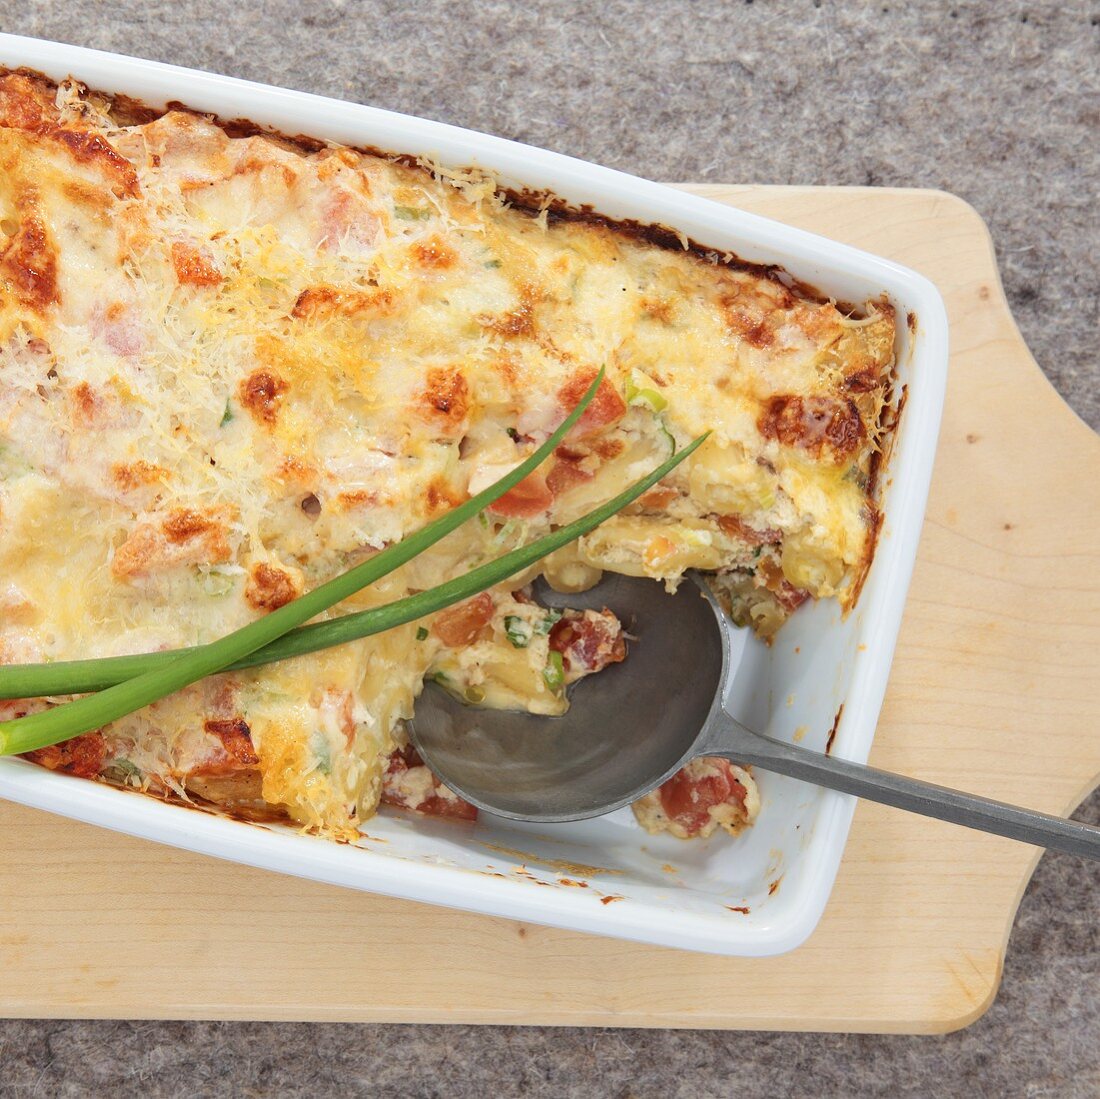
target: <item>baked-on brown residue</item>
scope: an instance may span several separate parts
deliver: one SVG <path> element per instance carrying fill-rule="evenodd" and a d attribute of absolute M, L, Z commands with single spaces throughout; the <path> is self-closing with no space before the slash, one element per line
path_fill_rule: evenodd
<path fill-rule="evenodd" d="M 0 75 L 0 121 L 4 125 L 58 143 L 78 162 L 96 167 L 112 181 L 112 189 L 119 197 L 136 195 L 139 191 L 137 174 L 132 164 L 112 147 L 102 136 L 80 129 L 60 126 L 53 113 L 53 96 L 47 90 L 56 90 L 57 85 L 41 74 L 24 69 Z"/>
<path fill-rule="evenodd" d="M 526 852 L 506 846 L 492 843 L 484 843 L 480 845 L 489 850 L 514 857 L 525 863 L 529 862 L 538 863 L 549 867 L 563 874 L 574 874 L 578 876 L 590 877 L 602 874 L 621 874 L 625 871 L 582 864 Z"/>
<path fill-rule="evenodd" d="M 500 188 L 499 193 L 512 207 L 533 217 L 541 216 L 544 210 L 549 223 L 569 221 L 607 228 L 618 234 L 670 251 L 691 253 L 709 263 L 754 275 L 784 287 L 805 300 L 821 303 L 833 300 L 810 284 L 794 278 L 781 266 L 752 263 L 726 250 L 706 246 L 665 225 L 641 222 L 634 219 L 617 219 L 598 213 L 588 204 L 574 205 L 546 190 Z M 849 310 L 848 304 L 837 302 L 838 308 Z M 390 154 L 389 159 L 407 162 Z"/>
<path fill-rule="evenodd" d="M 836 712 L 832 726 L 828 735 L 825 750 L 826 755 L 830 754 L 837 732 L 844 708 L 844 704 L 842 702 Z"/>
<path fill-rule="evenodd" d="M 95 165 L 113 180 L 112 190 L 119 197 L 136 196 L 139 192 L 138 178 L 133 165 L 113 148 L 106 139 L 97 134 L 54 126 L 43 132 L 64 146 L 76 160 L 82 163 Z"/>

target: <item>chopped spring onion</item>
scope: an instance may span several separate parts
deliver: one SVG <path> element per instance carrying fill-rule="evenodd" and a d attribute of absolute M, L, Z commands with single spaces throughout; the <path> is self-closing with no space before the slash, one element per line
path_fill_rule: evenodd
<path fill-rule="evenodd" d="M 554 610 L 549 610 L 547 614 L 535 627 L 535 633 L 541 636 L 547 635 L 555 624 L 562 618 L 562 612 Z"/>
<path fill-rule="evenodd" d="M 562 653 L 552 650 L 548 655 L 548 659 L 542 673 L 544 681 L 549 689 L 556 694 L 560 694 L 564 687 L 564 663 Z"/>
<path fill-rule="evenodd" d="M 198 580 L 204 594 L 213 597 L 223 596 L 231 592 L 235 586 L 234 577 L 226 571 L 216 567 L 204 568 L 200 567 L 197 571 Z"/>
<path fill-rule="evenodd" d="M 674 436 L 665 425 L 663 421 L 658 421 L 659 428 L 670 448 L 670 455 L 676 454 L 677 448 L 677 443 Z"/>
<path fill-rule="evenodd" d="M 637 371 L 633 371 L 627 378 L 625 384 L 625 398 L 628 405 L 646 407 L 655 414 L 664 411 L 668 405 L 668 401 L 652 384 L 649 379 Z"/>
<path fill-rule="evenodd" d="M 234 414 L 229 400 L 227 400 L 223 414 L 221 418 L 219 426 L 225 426 L 234 419 Z"/>
<path fill-rule="evenodd" d="M 398 219 L 409 221 L 428 220 L 431 216 L 431 211 L 426 208 L 419 208 L 400 205 L 394 206 L 394 214 Z"/>
<path fill-rule="evenodd" d="M 104 776 L 118 783 L 129 783 L 131 779 L 141 780 L 142 774 L 139 768 L 129 760 L 123 758 L 119 758 L 111 761 L 107 768 L 103 771 Z"/>
<path fill-rule="evenodd" d="M 525 535 L 527 524 L 523 520 L 507 519 L 494 536 L 492 540 L 493 545 L 499 547 L 518 534 L 521 541 Z"/>
<path fill-rule="evenodd" d="M 428 630 L 422 626 L 416 630 L 416 641 L 423 641 L 427 639 L 429 635 Z"/>
<path fill-rule="evenodd" d="M 317 770 L 324 775 L 330 775 L 332 768 L 331 747 L 326 737 L 319 731 L 315 731 L 310 735 L 309 747 L 314 757 Z"/>
<path fill-rule="evenodd" d="M 91 731 L 177 691 L 190 684 L 222 670 L 271 643 L 417 556 L 504 494 L 538 466 L 579 419 L 597 391 L 604 375 L 601 369 L 578 404 L 540 448 L 494 484 L 410 536 L 306 594 L 210 644 L 168 654 L 168 662 L 154 665 L 96 694 L 0 724 L 0 755 L 30 751 Z M 43 691 L 18 685 L 14 697 L 30 697 L 59 693 L 55 690 Z M 17 680 L 19 671 L 44 665 L 19 665 L 3 667 L 0 672 L 14 672 Z M 70 686 L 65 693 L 81 690 Z"/>
<path fill-rule="evenodd" d="M 476 686 L 471 686 L 466 688 L 463 693 L 463 697 L 466 702 L 477 705 L 485 701 L 486 693 L 483 688 Z"/>
<path fill-rule="evenodd" d="M 507 615 L 504 619 L 505 632 L 508 640 L 516 649 L 522 649 L 528 646 L 534 633 L 532 626 L 520 616 L 512 615 Z"/>

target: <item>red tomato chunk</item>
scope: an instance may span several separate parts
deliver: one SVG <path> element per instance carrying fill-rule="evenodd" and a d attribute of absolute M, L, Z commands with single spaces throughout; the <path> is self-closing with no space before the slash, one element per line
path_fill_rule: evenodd
<path fill-rule="evenodd" d="M 743 808 L 747 791 L 737 778 L 730 763 L 723 759 L 713 756 L 681 770 L 658 788 L 661 806 L 667 816 L 691 835 L 700 833 L 710 822 L 710 809 L 729 803 Z"/>

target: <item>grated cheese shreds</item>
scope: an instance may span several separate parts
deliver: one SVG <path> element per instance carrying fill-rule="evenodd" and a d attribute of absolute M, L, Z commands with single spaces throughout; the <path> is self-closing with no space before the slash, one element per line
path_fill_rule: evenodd
<path fill-rule="evenodd" d="M 893 359 L 894 316 L 886 302 L 867 303 L 857 319 L 758 273 L 680 248 L 666 249 L 603 224 L 510 208 L 484 173 L 398 163 L 335 146 L 308 153 L 274 137 L 232 137 L 212 120 L 179 110 L 133 125 L 81 86 L 8 72 L 0 83 L 0 661 L 21 662 L 147 651 L 209 641 L 281 604 L 416 528 L 512 467 L 557 425 L 602 365 L 605 385 L 551 468 L 502 500 L 495 514 L 462 530 L 339 611 L 376 605 L 428 586 L 582 513 L 646 472 L 674 446 L 710 429 L 713 437 L 658 490 L 545 564 L 550 581 L 578 591 L 606 569 L 676 582 L 689 567 L 713 571 L 734 612 L 768 637 L 804 598 L 854 600 L 874 546 L 873 462 Z M 448 641 L 415 625 L 253 673 L 216 677 L 104 729 L 87 772 L 238 807 L 273 808 L 313 830 L 348 839 L 377 808 L 385 769 L 426 673 L 442 674 L 483 702 L 560 713 L 565 696 L 547 685 L 548 639 L 532 627 L 530 605 L 510 594 L 523 580 L 494 592 L 476 636 Z"/>

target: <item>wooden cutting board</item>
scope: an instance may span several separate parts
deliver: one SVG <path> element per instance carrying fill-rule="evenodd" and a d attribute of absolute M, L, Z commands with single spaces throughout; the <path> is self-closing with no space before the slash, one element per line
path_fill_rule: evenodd
<path fill-rule="evenodd" d="M 861 803 L 833 896 L 818 930 L 801 950 L 772 959 L 723 959 L 552 930 L 347 891 L 224 863 L 4 804 L 0 812 L 0 1013 L 9 1016 L 346 1020 L 932 1032 L 961 1027 L 981 1015 L 996 994 L 1013 914 L 1038 856 L 1033 848 Z M 974 210 L 954 196 L 930 191 L 709 186 L 689 189 L 896 259 L 937 282 L 951 320 L 952 357 L 946 412 L 919 558 L 871 763 L 1059 814 L 1070 812 L 1100 777 L 1100 441 L 1061 401 L 1031 358 L 1006 307 L 987 230 Z"/>

